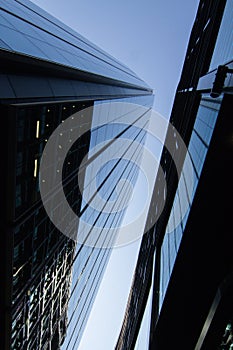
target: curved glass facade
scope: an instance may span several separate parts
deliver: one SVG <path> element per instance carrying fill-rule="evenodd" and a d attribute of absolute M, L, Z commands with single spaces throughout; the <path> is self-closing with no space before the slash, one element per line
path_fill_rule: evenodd
<path fill-rule="evenodd" d="M 140 162 L 146 134 L 146 126 L 149 120 L 152 98 L 133 98 L 116 101 L 103 101 L 96 104 L 98 108 L 94 105 L 90 146 L 89 159 L 94 159 L 87 168 L 85 174 L 83 198 L 81 209 L 81 219 L 79 223 L 78 234 L 82 235 L 83 244 L 77 243 L 74 261 L 71 291 L 68 312 L 68 323 L 67 336 L 61 349 L 77 349 L 101 280 L 111 253 L 111 249 L 117 236 L 121 223 L 126 211 L 127 203 L 130 197 L 128 181 L 134 186 L 138 176 L 139 169 L 135 162 Z M 141 115 L 141 106 L 134 104 L 141 101 L 149 112 Z M 107 141 L 107 147 L 95 157 L 95 151 Z M 116 190 L 120 180 L 126 180 L 119 191 Z M 103 119 L 107 107 L 108 113 L 106 123 Z M 117 145 L 120 137 L 123 141 L 119 149 Z M 110 208 L 106 211 L 106 202 L 110 203 Z M 95 199 L 98 193 L 101 198 Z M 102 127 L 97 127 L 101 121 Z M 97 193 L 96 190 L 95 181 L 98 189 Z M 100 105 L 104 105 L 103 110 Z"/>
<path fill-rule="evenodd" d="M 0 7 L 0 21 L 1 35 L 0 48 L 25 55 L 32 56 L 37 59 L 44 60 L 80 70 L 86 72 L 95 74 L 131 84 L 150 88 L 127 67 L 94 45 L 47 13 L 28 1 L 17 1 L 5 0 Z"/>

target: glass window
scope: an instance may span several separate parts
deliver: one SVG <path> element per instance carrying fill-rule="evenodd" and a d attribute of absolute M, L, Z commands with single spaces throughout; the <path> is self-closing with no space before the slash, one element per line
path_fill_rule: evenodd
<path fill-rule="evenodd" d="M 161 294 L 160 301 L 160 309 L 161 309 L 176 257 L 188 217 L 190 209 L 198 183 L 199 178 L 204 164 L 209 145 L 212 135 L 220 107 L 219 101 L 212 102 L 214 101 L 203 96 L 202 100 L 197 113 L 196 119 L 188 148 L 188 150 L 194 168 L 192 174 L 187 166 L 187 156 L 184 162 L 183 170 L 180 178 L 168 223 L 161 250 L 161 266 L 160 289 Z M 191 184 L 189 177 L 193 176 L 193 191 L 190 191 Z"/>
<path fill-rule="evenodd" d="M 4 42 L 4 41 L 0 39 L 0 48 L 11 50 L 12 48 Z M 1 27 L 0 25 L 0 29 L 1 31 Z"/>
<path fill-rule="evenodd" d="M 1 34 L 2 40 L 6 42 L 13 50 L 27 54 L 31 56 L 39 57 L 43 58 L 47 58 L 46 54 L 44 53 L 27 39 L 25 35 L 12 29 L 2 26 L 1 29 Z"/>
<path fill-rule="evenodd" d="M 46 53 L 46 56 L 49 60 L 57 62 L 61 64 L 70 65 L 70 63 L 62 54 L 57 51 L 55 47 L 50 44 L 46 43 L 45 42 L 32 37 L 27 36 L 28 40 L 30 40 L 36 47 L 40 47 L 41 50 L 45 53 Z M 45 57 L 45 56 L 41 56 L 44 57 Z"/>
<path fill-rule="evenodd" d="M 11 17 L 8 13 L 7 13 L 0 10 L 0 24 L 11 28 L 14 29 L 15 29 L 13 25 L 12 25 L 10 20 L 8 22 L 7 17 L 10 17 L 11 20 L 12 15 Z"/>
<path fill-rule="evenodd" d="M 21 188 L 21 184 L 17 184 L 16 187 L 16 207 L 20 207 L 22 204 L 22 199 Z"/>
<path fill-rule="evenodd" d="M 220 65 L 228 63 L 228 62 L 233 60 L 233 44 L 232 46 L 233 40 L 233 1 L 231 0 L 227 0 L 222 20 L 218 34 L 218 35 L 215 47 L 210 65 L 210 70 L 217 68 L 219 64 Z"/>

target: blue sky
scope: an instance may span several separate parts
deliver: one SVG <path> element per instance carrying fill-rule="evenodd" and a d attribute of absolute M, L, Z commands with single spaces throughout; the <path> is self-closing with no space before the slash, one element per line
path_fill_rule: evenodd
<path fill-rule="evenodd" d="M 131 68 L 154 89 L 155 97 L 154 108 L 166 118 L 170 115 L 174 96 L 180 75 L 191 30 L 199 1 L 195 0 L 122 0 L 115 1 L 107 0 L 33 0 L 33 2 L 55 16 Z M 94 349 L 99 350 L 113 350 L 120 329 L 136 259 L 140 243 L 136 242 L 123 247 L 114 249 L 102 283 L 89 321 L 79 349 L 84 350 Z"/>

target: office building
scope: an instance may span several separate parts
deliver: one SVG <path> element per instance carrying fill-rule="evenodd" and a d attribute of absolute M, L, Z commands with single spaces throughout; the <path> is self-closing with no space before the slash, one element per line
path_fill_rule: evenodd
<path fill-rule="evenodd" d="M 135 184 L 138 174 L 138 167 L 134 164 L 140 160 L 146 135 L 144 127 L 148 122 L 153 97 L 151 89 L 128 68 L 65 25 L 27 0 L 5 0 L 0 2 L 0 107 L 2 119 L 2 130 L 1 143 L 2 155 L 1 188 L 3 208 L 1 212 L 1 249 L 2 291 L 1 305 L 2 309 L 1 326 L 2 349 L 77 349 L 111 252 L 111 248 L 125 212 L 124 206 L 129 196 L 125 187 L 121 188 L 121 203 L 117 202 L 115 191 L 120 180 L 125 178 Z M 41 158 L 52 137 L 55 146 L 45 172 L 40 172 Z M 72 210 L 64 212 L 65 203 L 59 200 L 56 181 L 59 177 L 67 201 Z M 130 141 L 126 144 L 113 153 L 114 146 L 120 138 Z M 62 165 L 60 160 L 62 149 L 70 141 L 70 147 Z M 66 223 L 67 234 L 60 231 L 54 217 Z M 96 183 L 103 199 L 98 201 L 95 189 L 92 185 L 97 169 Z M 78 226 L 70 225 L 70 212 L 80 219 Z M 49 182 L 47 197 L 42 200 L 40 189 Z M 79 168 L 86 162 L 88 166 L 83 168 L 84 175 L 80 184 L 78 176 Z M 55 139 L 54 132 L 62 127 L 63 131 Z M 51 213 L 44 205 L 48 200 L 51 205 Z M 80 130 L 80 137 L 76 140 L 72 135 Z M 111 208 L 105 211 L 105 204 L 110 201 Z M 141 113 L 139 106 L 143 105 L 147 112 Z M 133 145 L 135 139 L 138 143 L 137 149 Z M 119 108 L 113 106 L 116 101 Z"/>
<path fill-rule="evenodd" d="M 233 129 L 232 115 L 233 95 L 233 44 L 233 20 L 233 1 L 215 1 L 201 0 L 199 5 L 188 45 L 180 80 L 176 92 L 164 148 L 162 153 L 161 162 L 167 186 L 164 190 L 160 187 L 161 175 L 157 177 L 146 226 L 127 306 L 122 328 L 115 349 L 196 349 L 232 349 L 233 291 L 233 265 L 232 244 L 233 238 L 232 215 L 232 168 L 231 164 L 233 147 L 232 141 Z M 156 211 L 161 205 L 164 209 L 153 227 L 149 227 L 150 218 L 156 215 Z M 181 139 L 185 144 L 188 152 L 183 152 Z M 182 172 L 177 171 L 182 167 Z"/>

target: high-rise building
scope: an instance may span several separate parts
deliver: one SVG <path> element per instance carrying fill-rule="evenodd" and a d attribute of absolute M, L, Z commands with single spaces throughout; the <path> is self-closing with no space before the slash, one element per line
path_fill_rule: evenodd
<path fill-rule="evenodd" d="M 45 349 L 77 349 L 103 274 L 111 252 L 111 248 L 124 215 L 129 194 L 126 185 L 118 186 L 122 179 L 130 180 L 134 185 L 138 175 L 138 168 L 146 135 L 145 127 L 149 119 L 149 113 L 153 100 L 152 90 L 128 68 L 47 13 L 27 0 L 0 0 L 0 107 L 2 119 L 1 149 L 2 153 L 1 190 L 3 207 L 1 213 L 1 267 L 2 271 L 1 324 L 2 349 L 26 350 Z M 53 147 L 45 167 L 40 170 L 42 156 L 46 158 L 52 138 Z M 66 201 L 62 201 L 58 186 L 61 182 Z M 70 141 L 70 146 L 62 163 L 62 151 Z M 46 196 L 41 197 L 43 186 L 47 186 Z M 64 223 L 65 234 L 56 223 Z M 73 213 L 79 220 L 73 223 Z M 119 145 L 120 139 L 129 141 Z M 78 175 L 81 171 L 84 175 L 80 179 Z M 67 202 L 72 210 L 66 210 Z"/>
<path fill-rule="evenodd" d="M 232 209 L 232 181 L 233 175 L 231 166 L 233 146 L 232 142 L 233 128 L 232 116 L 233 94 L 233 20 L 233 0 L 222 1 L 201 0 L 198 9 L 191 34 L 180 80 L 177 89 L 161 160 L 161 164 L 166 182 L 166 188 L 161 188 L 161 175 L 157 177 L 142 243 L 121 331 L 115 349 L 196 349 L 233 349 L 233 263 L 232 244 L 233 240 Z M 159 207 L 163 207 L 162 213 L 158 218 L 154 226 L 148 230 L 151 217 L 156 217 Z"/>

